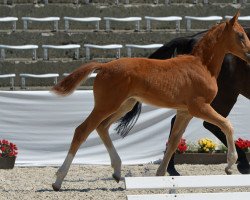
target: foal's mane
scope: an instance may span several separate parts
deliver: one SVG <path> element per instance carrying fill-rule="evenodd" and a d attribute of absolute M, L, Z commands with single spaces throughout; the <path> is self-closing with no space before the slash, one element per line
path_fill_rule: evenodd
<path fill-rule="evenodd" d="M 196 56 L 200 56 L 202 59 L 203 57 L 202 62 L 211 60 L 211 55 L 213 54 L 214 48 L 213 48 L 216 44 L 221 36 L 226 25 L 226 22 L 223 22 L 213 26 L 203 37 L 201 40 L 196 43 L 191 54 Z"/>

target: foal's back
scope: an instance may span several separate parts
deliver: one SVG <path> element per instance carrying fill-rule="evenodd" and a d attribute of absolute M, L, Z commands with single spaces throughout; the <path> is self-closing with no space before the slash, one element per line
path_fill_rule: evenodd
<path fill-rule="evenodd" d="M 206 97 L 208 93 L 213 94 L 207 97 L 211 102 L 217 92 L 216 81 L 208 72 L 205 65 L 204 67 L 198 57 L 187 55 L 179 56 L 175 58 L 165 60 L 161 60 L 141 58 L 124 58 L 104 64 L 103 70 L 97 75 L 94 86 L 94 90 L 97 85 L 103 87 L 104 91 L 108 90 L 110 80 L 112 80 L 113 91 L 123 91 L 127 93 L 127 97 L 133 97 L 140 101 L 162 107 L 185 108 L 188 100 L 198 95 Z M 98 83 L 102 82 L 102 84 Z"/>

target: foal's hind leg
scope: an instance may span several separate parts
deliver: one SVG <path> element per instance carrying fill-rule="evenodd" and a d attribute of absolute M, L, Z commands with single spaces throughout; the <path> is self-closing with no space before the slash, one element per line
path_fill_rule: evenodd
<path fill-rule="evenodd" d="M 74 157 L 81 144 L 86 140 L 89 135 L 98 125 L 103 119 L 104 118 L 100 115 L 94 110 L 92 112 L 84 122 L 75 129 L 75 133 L 67 156 L 63 164 L 59 169 L 56 174 L 57 178 L 56 177 L 56 181 L 52 186 L 55 191 L 58 191 L 61 187 L 62 182 L 65 177 L 66 176 Z"/>
<path fill-rule="evenodd" d="M 106 148 L 109 154 L 111 162 L 111 166 L 112 166 L 114 170 L 113 177 L 117 182 L 119 182 L 121 177 L 121 160 L 115 148 L 109 135 L 108 129 L 109 129 L 112 123 L 113 123 L 122 117 L 128 112 L 132 109 L 136 102 L 136 100 L 132 99 L 130 99 L 121 105 L 121 106 L 116 112 L 102 122 L 96 129 Z"/>
<path fill-rule="evenodd" d="M 195 102 L 190 103 L 188 108 L 190 112 L 193 116 L 198 117 L 219 127 L 226 136 L 228 147 L 227 161 L 228 165 L 225 169 L 225 170 L 227 174 L 231 174 L 231 168 L 233 164 L 237 161 L 237 153 L 235 147 L 233 136 L 234 131 L 232 126 L 229 120 L 225 118 L 216 112 L 209 104 L 205 103 L 201 100 L 199 102 L 199 100 Z"/>
<path fill-rule="evenodd" d="M 106 118 L 110 115 L 118 108 L 120 104 L 114 102 L 114 104 L 110 104 L 113 106 L 111 107 L 106 107 L 104 110 L 105 105 L 101 105 L 95 106 L 95 107 L 91 113 L 85 121 L 75 129 L 75 133 L 72 142 L 67 156 L 63 164 L 59 169 L 55 176 L 57 176 L 56 181 L 52 186 L 55 191 L 58 191 L 61 187 L 62 182 L 65 177 L 66 176 L 70 166 L 76 153 L 80 146 L 87 138 L 92 131 L 96 129 L 99 124 Z"/>
<path fill-rule="evenodd" d="M 156 175 L 159 176 L 164 176 L 166 172 L 166 169 L 171 158 L 176 149 L 181 138 L 188 124 L 192 118 L 192 117 L 187 111 L 177 110 L 177 113 L 175 122 L 172 130 L 171 135 L 169 139 L 168 146 L 162 162 L 161 163 L 157 171 Z"/>

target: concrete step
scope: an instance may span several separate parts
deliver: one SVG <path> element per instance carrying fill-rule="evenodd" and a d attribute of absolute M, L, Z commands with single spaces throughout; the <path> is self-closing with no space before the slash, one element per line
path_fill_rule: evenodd
<path fill-rule="evenodd" d="M 29 16 L 43 17 L 48 16 L 54 16 L 63 17 L 67 15 L 69 16 L 82 17 L 97 16 L 101 17 L 108 16 L 118 17 L 131 16 L 137 15 L 138 16 L 142 16 L 153 15 L 157 16 L 174 15 L 186 15 L 186 13 L 199 16 L 200 15 L 205 15 L 218 14 L 222 15 L 226 12 L 230 11 L 234 11 L 239 8 L 243 11 L 245 11 L 241 14 L 247 14 L 247 9 L 250 5 L 246 4 L 240 7 L 240 4 L 211 4 L 207 5 L 199 4 L 174 4 L 170 6 L 166 6 L 162 4 L 157 5 L 151 4 L 125 5 L 118 6 L 114 5 L 103 6 L 94 4 L 82 5 L 78 6 L 71 4 L 50 4 L 46 6 L 43 6 L 31 4 L 16 4 L 13 6 L 9 6 L 1 5 L 0 10 L 1 16 L 14 16 L 18 17 Z"/>
<path fill-rule="evenodd" d="M 120 4 L 130 4 L 128 5 L 135 4 L 165 4 L 166 2 L 165 0 L 129 0 L 129 3 L 127 3 L 127 0 L 81 0 L 48 0 L 49 4 L 63 3 L 70 4 L 87 4 L 87 2 L 90 4 L 106 5 L 108 4 L 110 5 L 119 3 Z M 44 0 L 6 0 L 8 5 L 17 4 L 31 4 L 35 3 L 40 4 L 44 4 Z M 190 4 L 197 3 L 204 3 L 204 0 L 199 0 L 193 1 L 195 0 L 170 0 L 167 2 L 172 2 L 170 3 L 174 4 L 178 3 L 179 4 L 183 4 L 190 3 Z M 245 0 L 208 0 L 209 3 L 240 3 L 244 1 Z M 2 2 L 1 2 L 2 4 L 4 3 Z"/>

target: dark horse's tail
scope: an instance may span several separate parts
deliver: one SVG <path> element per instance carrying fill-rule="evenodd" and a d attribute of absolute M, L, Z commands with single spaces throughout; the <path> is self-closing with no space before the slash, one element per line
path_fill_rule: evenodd
<path fill-rule="evenodd" d="M 137 102 L 133 108 L 132 110 L 127 113 L 118 121 L 117 120 L 118 125 L 115 129 L 120 136 L 125 137 L 133 127 L 137 121 L 141 112 L 141 110 L 142 104 L 139 102 Z"/>
<path fill-rule="evenodd" d="M 148 57 L 151 59 L 167 59 L 173 57 L 174 57 L 178 54 L 187 54 L 191 52 L 192 50 L 193 45 L 195 41 L 194 36 L 190 36 L 192 37 L 182 37 L 174 39 L 157 50 L 152 54 Z M 138 101 L 130 112 L 129 112 L 119 120 L 117 121 L 118 125 L 115 129 L 117 133 L 123 137 L 125 137 L 133 127 L 137 121 L 141 112 L 141 110 L 142 104 Z"/>

